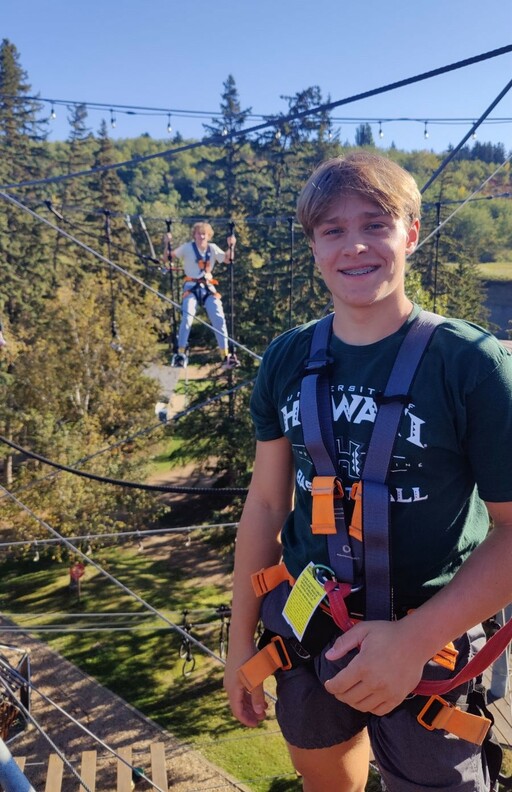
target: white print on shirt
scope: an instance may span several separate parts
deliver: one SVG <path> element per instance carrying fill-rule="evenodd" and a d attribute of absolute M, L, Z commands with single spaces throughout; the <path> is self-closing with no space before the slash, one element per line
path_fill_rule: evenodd
<path fill-rule="evenodd" d="M 389 496 L 391 503 L 414 503 L 427 500 L 430 496 L 422 494 L 419 486 L 412 486 L 406 488 L 402 487 L 394 488 L 390 487 Z M 311 492 L 312 488 L 312 482 L 308 480 L 303 471 L 299 468 L 296 473 L 296 486 L 301 489 L 307 492 Z M 345 498 L 350 499 L 350 488 L 345 488 L 344 491 Z"/>
<path fill-rule="evenodd" d="M 332 403 L 334 425 L 344 421 L 349 424 L 374 423 L 378 409 L 377 403 L 374 397 L 375 389 L 342 385 L 332 389 Z M 343 438 L 336 436 L 337 465 L 344 479 L 355 481 L 360 480 L 364 464 L 367 448 L 354 440 L 349 440 L 347 447 Z M 405 429 L 405 441 L 421 449 L 425 447 L 422 441 L 422 428 L 426 421 L 414 414 L 414 404 L 409 404 L 404 410 L 404 420 L 401 427 Z M 306 492 L 311 492 L 312 487 L 311 476 L 311 460 L 307 450 L 303 444 L 293 443 L 294 454 L 299 464 L 296 475 L 296 486 Z M 285 433 L 301 425 L 300 414 L 300 393 L 295 393 L 287 398 L 286 406 L 281 408 Z M 412 485 L 407 487 L 390 487 L 390 501 L 394 503 L 411 503 L 427 500 L 429 496 L 422 493 L 420 487 Z M 390 463 L 390 474 L 401 472 L 411 472 L 416 466 L 407 461 L 403 455 L 394 454 Z M 345 497 L 350 498 L 350 489 L 346 488 Z"/>
<path fill-rule="evenodd" d="M 364 422 L 374 423 L 378 408 L 376 401 L 371 395 L 364 395 L 353 393 L 348 395 L 344 393 L 338 403 L 333 395 L 332 399 L 333 419 L 335 424 L 344 418 L 349 424 L 360 424 Z M 414 405 L 410 404 L 404 409 L 404 416 L 407 420 L 406 424 L 407 430 L 406 441 L 420 448 L 424 448 L 421 438 L 422 425 L 426 422 L 412 413 Z M 300 402 L 298 398 L 292 401 L 291 407 L 287 405 L 281 408 L 285 434 L 292 428 L 301 425 L 299 408 Z"/>

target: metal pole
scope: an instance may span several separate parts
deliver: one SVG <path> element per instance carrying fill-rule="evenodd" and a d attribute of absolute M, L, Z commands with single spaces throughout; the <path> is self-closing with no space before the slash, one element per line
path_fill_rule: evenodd
<path fill-rule="evenodd" d="M 4 792 L 36 792 L 33 787 L 17 765 L 5 743 L 0 738 L 0 783 Z"/>

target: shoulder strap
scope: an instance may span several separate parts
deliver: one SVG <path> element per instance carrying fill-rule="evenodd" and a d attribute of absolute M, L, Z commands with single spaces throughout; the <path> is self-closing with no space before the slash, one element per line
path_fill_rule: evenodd
<path fill-rule="evenodd" d="M 392 588 L 390 564 L 389 509 L 390 505 L 389 490 L 386 482 L 392 453 L 402 415 L 407 402 L 407 396 L 426 349 L 435 330 L 443 322 L 443 317 L 422 310 L 410 327 L 401 345 L 384 391 L 378 400 L 380 402 L 365 461 L 362 476 L 362 499 L 366 611 L 366 618 L 379 619 L 392 619 Z"/>

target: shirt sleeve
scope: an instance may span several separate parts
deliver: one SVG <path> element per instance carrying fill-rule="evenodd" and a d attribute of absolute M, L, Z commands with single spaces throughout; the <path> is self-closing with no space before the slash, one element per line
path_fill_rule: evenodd
<path fill-rule="evenodd" d="M 281 438 L 283 434 L 276 405 L 276 400 L 273 394 L 272 379 L 272 367 L 271 363 L 272 347 L 264 354 L 251 397 L 250 404 L 251 415 L 255 428 L 256 440 L 267 441 Z"/>
<path fill-rule="evenodd" d="M 512 502 L 512 467 L 510 463 L 510 451 L 512 447 L 512 355 L 504 350 L 495 368 L 476 386 L 467 399 L 467 451 L 480 497 L 488 502 Z"/>
<path fill-rule="evenodd" d="M 214 257 L 215 263 L 220 263 L 224 262 L 225 254 L 225 253 L 219 246 L 214 243 L 210 243 L 211 249 L 213 253 Z"/>

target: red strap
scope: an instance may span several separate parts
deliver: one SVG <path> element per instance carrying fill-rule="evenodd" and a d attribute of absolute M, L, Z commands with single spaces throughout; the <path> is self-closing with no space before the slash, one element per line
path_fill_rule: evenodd
<path fill-rule="evenodd" d="M 441 695 L 464 683 L 468 682 L 478 676 L 497 659 L 506 648 L 512 639 L 512 618 L 492 636 L 487 641 L 483 648 L 468 662 L 460 672 L 450 679 L 438 681 L 422 680 L 412 692 L 421 695 Z"/>
<path fill-rule="evenodd" d="M 346 583 L 339 583 L 333 580 L 329 580 L 324 583 L 324 587 L 328 597 L 331 615 L 336 625 L 345 632 L 354 626 L 355 622 L 349 616 L 345 601 L 345 599 L 351 592 L 351 585 Z"/>

